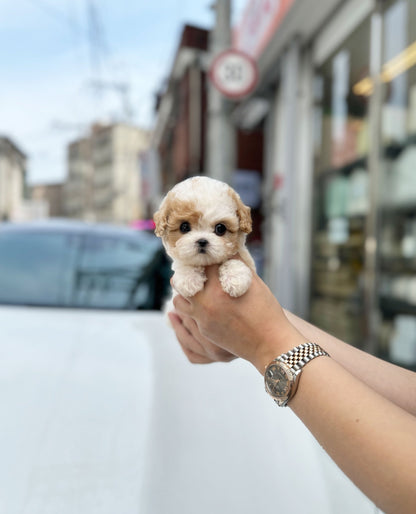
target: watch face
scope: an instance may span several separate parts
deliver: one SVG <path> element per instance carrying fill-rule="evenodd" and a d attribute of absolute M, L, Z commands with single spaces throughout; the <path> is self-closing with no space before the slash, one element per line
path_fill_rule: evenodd
<path fill-rule="evenodd" d="M 267 368 L 265 374 L 265 383 L 266 391 L 272 396 L 278 398 L 284 399 L 289 397 L 291 390 L 293 382 L 293 378 L 291 373 L 287 366 L 281 363 L 271 363 Z"/>

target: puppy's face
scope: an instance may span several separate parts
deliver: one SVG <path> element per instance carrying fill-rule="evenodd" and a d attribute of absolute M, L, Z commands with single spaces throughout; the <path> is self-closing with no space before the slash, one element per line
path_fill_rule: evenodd
<path fill-rule="evenodd" d="M 203 266 L 223 262 L 238 252 L 240 245 L 244 244 L 246 234 L 251 231 L 250 209 L 243 204 L 237 193 L 224 183 L 205 177 L 194 177 L 183 182 L 174 187 L 166 196 L 162 202 L 160 209 L 155 213 L 156 233 L 162 240 L 167 252 L 173 260 L 192 266 Z"/>

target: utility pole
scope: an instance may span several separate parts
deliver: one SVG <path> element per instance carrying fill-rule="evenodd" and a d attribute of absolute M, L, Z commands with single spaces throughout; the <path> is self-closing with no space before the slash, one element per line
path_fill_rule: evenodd
<path fill-rule="evenodd" d="M 230 112 L 232 103 L 221 94 L 209 80 L 208 83 L 207 129 L 206 142 L 205 170 L 208 176 L 230 183 L 232 179 L 232 174 L 236 167 L 236 139 L 235 128 L 231 120 Z M 210 63 L 221 52 L 231 47 L 231 0 L 216 0 L 213 8 L 215 12 L 215 24 L 210 36 L 209 45 Z"/>

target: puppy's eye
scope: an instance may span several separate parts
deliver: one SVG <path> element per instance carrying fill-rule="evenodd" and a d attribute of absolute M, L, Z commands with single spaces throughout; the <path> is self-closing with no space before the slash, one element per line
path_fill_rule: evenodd
<path fill-rule="evenodd" d="M 182 224 L 181 222 L 180 229 L 179 227 L 180 232 L 184 234 L 190 231 L 191 231 L 191 226 L 189 222 L 183 222 Z"/>
<path fill-rule="evenodd" d="M 227 230 L 225 225 L 221 223 L 220 223 L 215 226 L 215 231 L 214 229 L 215 234 L 219 236 L 223 236 L 226 232 L 226 230 Z"/>

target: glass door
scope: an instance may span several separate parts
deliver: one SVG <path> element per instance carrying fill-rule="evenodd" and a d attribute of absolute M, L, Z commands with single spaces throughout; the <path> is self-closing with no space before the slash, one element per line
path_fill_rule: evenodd
<path fill-rule="evenodd" d="M 402 365 L 416 370 L 416 2 L 412 0 L 397 0 L 385 3 L 383 10 L 383 63 L 381 75 L 383 97 L 381 106 L 382 176 L 380 196 L 379 249 L 379 259 L 378 304 L 380 315 L 378 355 Z"/>
<path fill-rule="evenodd" d="M 369 184 L 368 163 L 369 141 L 369 94 L 356 86 L 369 75 L 370 43 L 370 18 L 366 18 L 348 38 L 316 71 L 314 93 L 315 154 L 314 171 L 314 232 L 312 238 L 311 297 L 310 319 L 313 323 L 343 340 L 363 348 L 365 341 L 365 330 L 363 277 L 365 266 L 365 255 L 364 251 L 366 220 L 369 209 Z"/>

